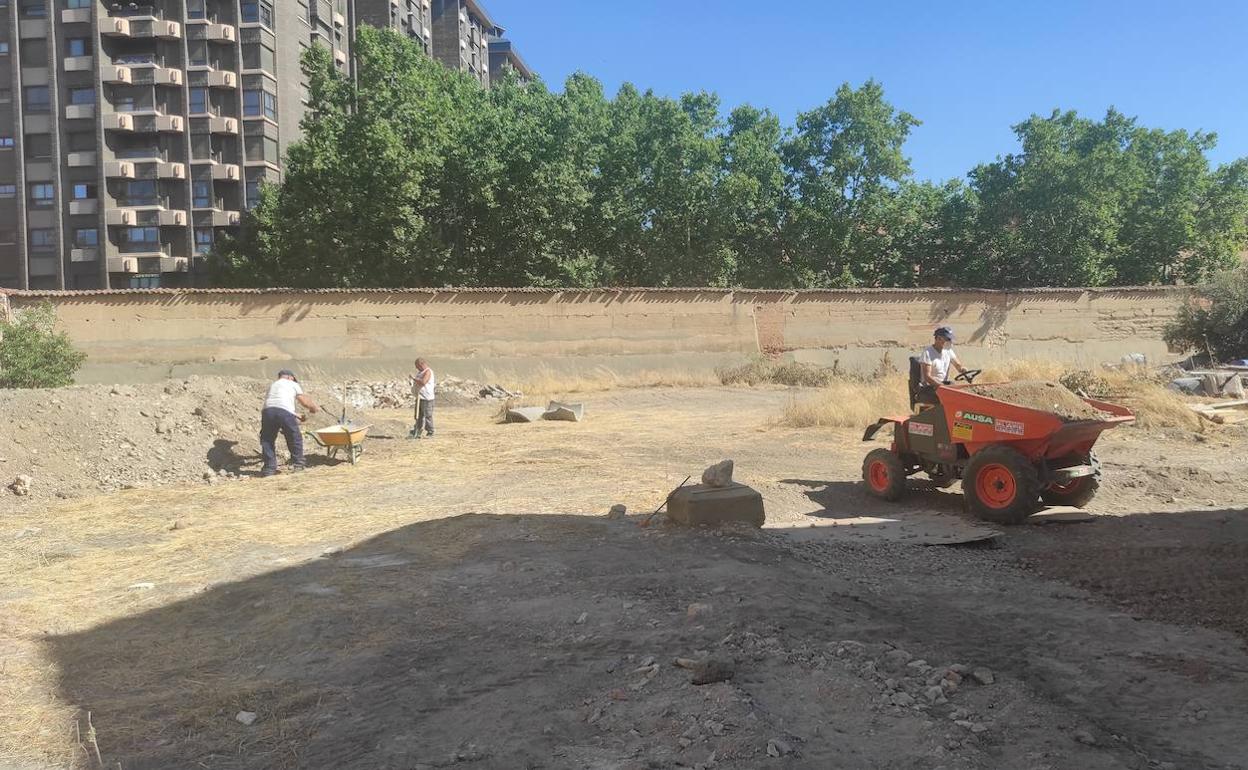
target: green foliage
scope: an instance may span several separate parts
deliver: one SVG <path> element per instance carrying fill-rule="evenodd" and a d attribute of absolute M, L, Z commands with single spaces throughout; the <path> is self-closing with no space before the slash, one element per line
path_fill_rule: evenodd
<path fill-rule="evenodd" d="M 1180 307 L 1176 318 L 1166 331 L 1166 342 L 1176 348 L 1200 353 L 1211 352 L 1216 359 L 1224 361 L 1248 358 L 1248 264 L 1216 274 L 1209 282 L 1193 291 Z"/>
<path fill-rule="evenodd" d="M 66 334 L 55 330 L 56 317 L 54 308 L 49 302 L 36 307 L 17 312 L 11 321 L 0 320 L 0 388 L 55 388 L 72 384 L 74 375 L 81 366 L 87 355 L 76 350 Z"/>
<path fill-rule="evenodd" d="M 326 50 L 314 46 L 303 57 L 311 102 L 302 140 L 289 147 L 283 186 L 264 188 L 238 239 L 219 244 L 212 261 L 219 285 L 293 287 L 696 285 L 770 288 L 945 285 L 991 287 L 1195 282 L 1231 264 L 1248 242 L 1248 160 L 1213 169 L 1206 158 L 1215 136 L 1147 129 L 1112 109 L 1099 123 L 1066 111 L 1032 117 L 1015 127 L 1022 151 L 975 168 L 966 179 L 939 184 L 915 182 L 903 147 L 919 120 L 889 103 L 879 82 L 840 86 L 832 98 L 784 127 L 774 114 L 746 105 L 724 113 L 716 95 L 703 92 L 669 98 L 626 84 L 610 99 L 595 79 L 576 73 L 559 92 L 509 76 L 485 91 L 471 78 L 440 66 L 399 33 L 366 28 L 358 36 L 356 83 L 338 71 Z"/>

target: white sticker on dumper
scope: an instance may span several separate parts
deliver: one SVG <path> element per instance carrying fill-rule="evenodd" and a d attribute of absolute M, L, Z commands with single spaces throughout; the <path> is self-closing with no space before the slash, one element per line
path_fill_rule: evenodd
<path fill-rule="evenodd" d="M 995 428 L 996 432 L 1004 433 L 1014 435 L 1023 435 L 1025 427 L 1023 423 L 1015 421 L 997 419 L 995 422 Z"/>
<path fill-rule="evenodd" d="M 908 422 L 908 430 L 910 434 L 925 436 L 934 436 L 934 426 L 931 424 L 912 422 Z"/>

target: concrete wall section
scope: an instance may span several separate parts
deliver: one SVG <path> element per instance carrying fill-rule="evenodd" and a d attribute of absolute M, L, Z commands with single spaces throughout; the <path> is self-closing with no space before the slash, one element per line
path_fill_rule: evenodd
<path fill-rule="evenodd" d="M 324 377 L 382 375 L 406 370 L 417 353 L 439 361 L 444 372 L 470 376 L 526 371 L 541 365 L 570 370 L 604 365 L 622 372 L 643 368 L 700 369 L 762 353 L 848 368 L 873 368 L 886 353 L 896 366 L 928 342 L 935 325 L 953 325 L 962 357 L 970 364 L 1016 357 L 1041 357 L 1093 363 L 1140 351 L 1158 360 L 1168 355 L 1161 334 L 1180 298 L 1168 289 L 1042 290 L 1024 292 L 874 291 L 771 292 L 714 290 L 447 290 L 297 292 L 285 290 L 244 291 L 16 292 L 10 297 L 15 310 L 48 299 L 56 305 L 61 324 L 90 358 L 80 377 L 83 382 L 147 380 L 193 373 L 270 374 L 278 365 L 290 364 Z"/>

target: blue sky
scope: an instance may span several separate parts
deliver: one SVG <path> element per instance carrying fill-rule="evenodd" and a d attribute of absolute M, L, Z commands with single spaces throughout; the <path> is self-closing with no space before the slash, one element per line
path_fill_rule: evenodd
<path fill-rule="evenodd" d="M 582 70 L 600 79 L 611 94 L 626 80 L 667 95 L 702 89 L 717 91 L 727 108 L 745 102 L 772 109 L 788 124 L 796 113 L 826 101 L 844 80 L 856 85 L 872 76 L 883 84 L 889 101 L 923 120 L 905 147 L 918 177 L 937 180 L 962 175 L 975 164 L 1017 149 L 1010 127 L 1033 113 L 1047 114 L 1056 106 L 1100 119 L 1111 104 L 1149 127 L 1215 131 L 1220 141 L 1210 157 L 1219 164 L 1248 154 L 1248 2 L 1225 0 L 1201 3 L 1146 0 L 1005 0 L 972 2 L 900 0 L 750 2 L 727 0 L 483 0 L 497 23 L 504 25 L 524 58 L 556 89 L 571 72 Z"/>

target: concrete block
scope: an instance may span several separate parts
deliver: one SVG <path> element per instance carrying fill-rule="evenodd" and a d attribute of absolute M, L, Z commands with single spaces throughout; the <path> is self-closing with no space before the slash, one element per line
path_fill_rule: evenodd
<path fill-rule="evenodd" d="M 675 522 L 689 526 L 717 526 L 730 523 L 742 523 L 761 528 L 765 521 L 764 505 L 761 494 L 748 486 L 734 482 L 724 487 L 711 487 L 701 484 L 682 487 L 674 492 L 669 500 L 667 510 L 668 517 Z"/>

